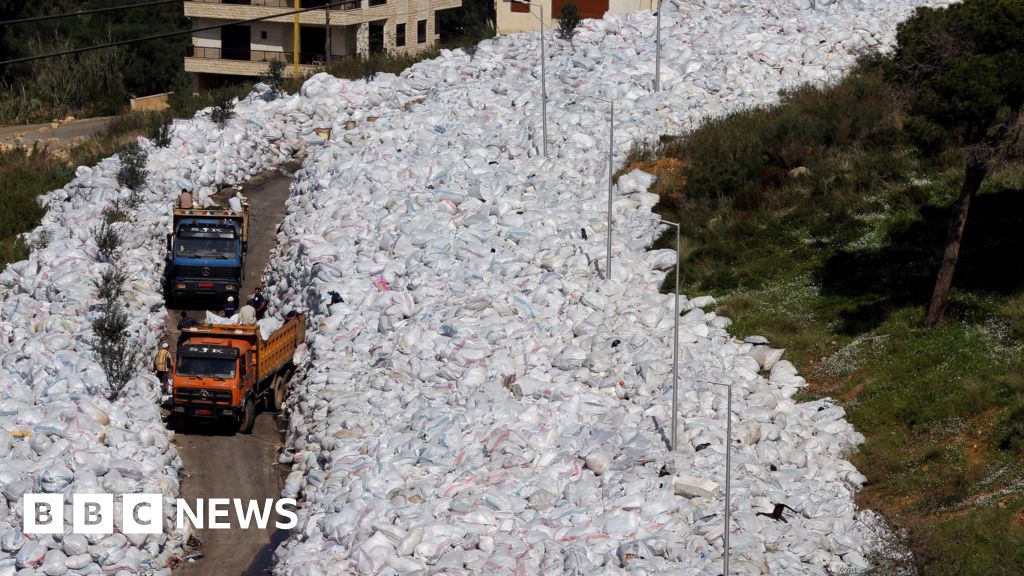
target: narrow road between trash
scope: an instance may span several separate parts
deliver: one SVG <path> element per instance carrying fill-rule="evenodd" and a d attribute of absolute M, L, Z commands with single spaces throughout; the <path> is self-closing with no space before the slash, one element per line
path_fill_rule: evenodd
<path fill-rule="evenodd" d="M 261 503 L 266 498 L 279 498 L 286 469 L 277 463 L 285 422 L 280 422 L 274 413 L 260 412 L 251 435 L 240 434 L 212 424 L 191 423 L 175 433 L 175 444 L 184 464 L 181 476 L 181 497 L 194 506 L 197 499 L 228 498 L 255 499 Z M 201 543 L 201 547 L 186 549 L 186 561 L 178 565 L 174 573 L 184 576 L 225 576 L 265 574 L 271 562 L 273 551 L 286 535 L 275 532 L 272 521 L 267 530 L 240 529 L 232 513 L 231 530 L 198 530 L 193 534 Z M 251 210 L 249 242 L 244 264 L 244 278 L 240 295 L 244 301 L 260 283 L 261 276 L 277 237 L 276 230 L 285 213 L 285 205 L 296 164 L 284 165 L 285 173 L 275 170 L 256 176 L 243 185 L 243 192 L 249 199 Z M 168 309 L 167 322 L 168 339 L 173 349 L 178 334 L 176 327 L 180 311 Z M 189 309 L 192 318 L 203 319 L 205 311 Z"/>

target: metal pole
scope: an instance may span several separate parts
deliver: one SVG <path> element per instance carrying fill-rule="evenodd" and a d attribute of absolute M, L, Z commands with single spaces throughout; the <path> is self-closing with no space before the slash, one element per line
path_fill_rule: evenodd
<path fill-rule="evenodd" d="M 672 451 L 677 451 L 678 394 L 678 366 L 679 344 L 679 324 L 680 320 L 679 307 L 679 281 L 680 269 L 679 260 L 680 238 L 680 225 L 675 223 L 676 233 L 677 245 L 676 243 L 677 255 L 675 274 L 674 315 L 673 342 L 673 383 L 672 406 L 672 436 L 671 447 Z"/>
<path fill-rule="evenodd" d="M 330 3 L 325 4 L 325 20 L 326 38 L 325 55 L 326 67 L 330 68 L 332 61 L 332 35 L 330 25 Z"/>
<path fill-rule="evenodd" d="M 724 556 L 723 561 L 724 569 L 723 576 L 729 576 L 730 525 L 731 493 L 731 425 L 732 413 L 731 409 L 732 403 L 732 385 L 727 385 L 728 390 L 727 413 L 726 448 L 726 471 L 725 494 L 725 519 L 724 542 Z"/>
<path fill-rule="evenodd" d="M 606 262 L 606 278 L 611 281 L 612 273 L 611 267 L 612 255 L 612 242 L 613 222 L 612 215 L 613 193 L 613 183 L 612 179 L 614 167 L 613 159 L 614 155 L 614 101 L 609 101 L 610 107 L 609 150 L 608 195 L 607 224 L 608 232 L 607 237 Z"/>
<path fill-rule="evenodd" d="M 548 158 L 547 143 L 548 139 L 547 132 L 547 121 L 546 106 L 547 102 L 546 87 L 546 67 L 544 45 L 544 15 L 543 4 L 540 4 L 540 38 L 541 65 L 542 69 L 541 83 L 542 87 L 542 135 L 543 139 L 542 148 L 543 157 Z"/>
<path fill-rule="evenodd" d="M 300 75 L 299 68 L 300 34 L 300 6 L 301 0 L 295 0 L 294 5 L 295 11 L 294 15 L 293 34 L 293 74 L 294 78 L 298 79 Z"/>
<path fill-rule="evenodd" d="M 656 59 L 655 82 L 655 91 L 660 91 L 660 70 L 661 48 L 661 24 L 662 0 L 659 0 L 657 13 L 656 36 Z"/>

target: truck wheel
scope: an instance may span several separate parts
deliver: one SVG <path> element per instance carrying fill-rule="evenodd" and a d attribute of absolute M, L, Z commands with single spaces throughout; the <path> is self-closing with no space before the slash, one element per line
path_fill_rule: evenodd
<path fill-rule="evenodd" d="M 275 379 L 274 386 L 271 392 L 271 396 L 272 410 L 279 413 L 283 408 L 287 392 L 287 386 L 286 381 L 283 375 L 278 375 Z"/>
<path fill-rule="evenodd" d="M 239 426 L 239 432 L 246 434 L 250 434 L 252 431 L 255 423 L 256 413 L 256 406 L 251 396 L 246 399 L 244 406 L 244 412 L 241 418 Z"/>

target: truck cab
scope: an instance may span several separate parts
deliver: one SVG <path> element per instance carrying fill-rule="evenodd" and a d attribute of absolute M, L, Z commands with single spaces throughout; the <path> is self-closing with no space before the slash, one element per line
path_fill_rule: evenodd
<path fill-rule="evenodd" d="M 250 370 L 251 346 L 248 342 L 218 338 L 194 338 L 178 348 L 173 375 L 175 401 L 180 400 L 188 408 L 185 415 L 193 417 L 236 419 L 242 416 L 239 409 L 245 405 L 244 392 L 251 389 L 255 371 Z"/>
<path fill-rule="evenodd" d="M 168 237 L 168 295 L 173 299 L 185 297 L 215 297 L 238 296 L 241 286 L 244 262 L 246 215 L 230 211 L 190 210 L 175 210 L 174 231 Z"/>

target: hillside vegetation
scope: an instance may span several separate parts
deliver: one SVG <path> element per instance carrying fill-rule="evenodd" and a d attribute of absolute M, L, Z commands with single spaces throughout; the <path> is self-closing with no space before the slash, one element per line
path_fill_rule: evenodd
<path fill-rule="evenodd" d="M 717 295 L 721 312 L 735 320 L 732 332 L 738 336 L 763 335 L 782 348 L 811 383 L 804 398 L 833 397 L 845 407 L 849 419 L 868 439 L 852 460 L 870 481 L 859 497 L 862 506 L 880 510 L 906 534 L 920 574 L 1024 574 L 1024 283 L 1024 271 L 1018 263 L 1024 243 L 1024 163 L 1010 155 L 992 166 L 970 207 L 944 323 L 929 329 L 923 325 L 950 229 L 951 210 L 962 198 L 965 156 L 962 134 L 947 132 L 914 119 L 894 60 L 871 56 L 834 87 L 805 87 L 785 94 L 780 104 L 709 120 L 694 133 L 633 150 L 628 164 L 659 175 L 652 191 L 661 194 L 660 215 L 681 224 L 685 238 L 680 250 L 683 293 Z M 655 247 L 672 247 L 675 232 L 665 235 Z M 1005 2 L 967 2 L 998 11 Z M 1006 112 L 1018 123 L 1019 108 Z M 891 573 L 895 567 L 882 565 L 878 573 Z"/>

